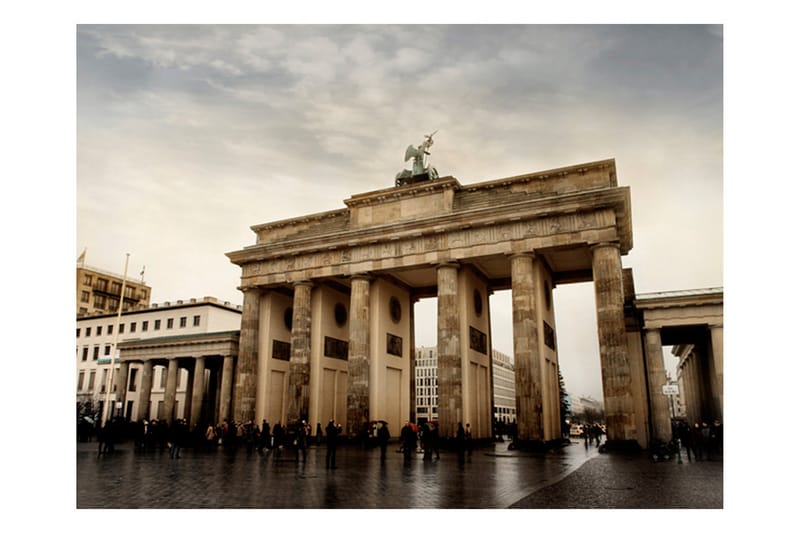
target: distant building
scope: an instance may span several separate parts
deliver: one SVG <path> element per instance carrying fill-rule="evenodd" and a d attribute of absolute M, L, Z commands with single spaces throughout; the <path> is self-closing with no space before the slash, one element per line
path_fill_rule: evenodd
<path fill-rule="evenodd" d="M 118 382 L 126 384 L 126 391 L 116 390 L 112 384 L 112 400 L 120 401 L 124 396 L 125 402 L 121 409 L 115 409 L 113 414 L 136 420 L 146 412 L 150 418 L 172 418 L 172 413 L 165 413 L 163 408 L 167 383 L 167 368 L 169 360 L 183 356 L 191 340 L 217 332 L 230 332 L 238 337 L 241 320 L 241 306 L 219 301 L 211 296 L 200 299 L 181 300 L 159 304 L 122 313 L 117 331 L 117 313 L 78 315 L 76 327 L 76 398 L 79 412 L 95 415 L 103 413 L 113 356 L 115 365 L 120 362 L 120 354 L 114 345 L 140 344 L 148 341 L 161 347 L 152 369 L 152 383 L 147 384 L 151 392 L 146 406 L 142 406 L 138 392 L 142 387 L 142 363 L 134 362 L 125 365 L 127 376 L 117 378 Z M 184 367 L 178 371 L 175 395 L 175 416 L 188 416 L 184 411 L 186 390 L 188 386 L 188 371 Z M 177 352 L 177 338 L 183 351 Z"/>
<path fill-rule="evenodd" d="M 76 269 L 76 315 L 81 316 L 96 314 L 114 313 L 118 311 L 123 282 L 123 276 L 84 265 L 80 260 Z M 130 277 L 124 277 L 125 291 L 123 302 L 123 312 L 136 309 L 148 307 L 150 302 L 151 288 L 142 281 L 137 281 Z"/>
<path fill-rule="evenodd" d="M 417 421 L 438 420 L 438 351 L 435 347 L 420 347 L 416 348 L 415 371 L 415 393 L 416 401 L 415 412 Z M 492 356 L 494 419 L 508 423 L 516 422 L 516 407 L 514 367 L 510 356 L 493 349 Z"/>
<path fill-rule="evenodd" d="M 582 397 L 571 397 L 571 412 L 574 417 L 580 419 L 589 411 L 591 411 L 599 415 L 604 412 L 604 405 L 602 400 L 596 400 L 590 396 L 588 397 L 580 396 Z"/>
<path fill-rule="evenodd" d="M 415 397 L 416 403 L 415 412 L 417 422 L 438 420 L 438 368 L 437 364 L 438 360 L 438 355 L 437 347 L 418 347 L 416 350 L 415 367 L 414 373 L 415 379 Z"/>
<path fill-rule="evenodd" d="M 511 357 L 496 350 L 492 350 L 493 374 L 494 416 L 495 421 L 500 421 L 506 423 L 512 423 L 516 422 L 516 407 L 515 384 L 514 365 Z"/>

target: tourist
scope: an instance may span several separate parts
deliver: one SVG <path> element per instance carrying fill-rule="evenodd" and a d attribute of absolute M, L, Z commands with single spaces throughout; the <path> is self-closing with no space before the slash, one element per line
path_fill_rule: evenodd
<path fill-rule="evenodd" d="M 260 438 L 259 452 L 263 452 L 270 448 L 270 427 L 268 422 L 263 418 L 261 427 Z"/>
<path fill-rule="evenodd" d="M 470 425 L 471 424 L 467 423 L 465 429 L 465 444 L 468 456 L 471 456 L 472 452 L 472 435 Z"/>
<path fill-rule="evenodd" d="M 336 469 L 336 451 L 338 443 L 338 436 L 342 427 L 335 424 L 333 419 L 331 419 L 325 429 L 327 450 L 326 455 L 326 468 Z"/>
<path fill-rule="evenodd" d="M 306 422 L 304 419 L 296 428 L 295 440 L 296 450 L 296 462 L 299 462 L 300 456 L 301 454 L 304 463 L 306 461 L 307 449 L 307 435 Z"/>
<path fill-rule="evenodd" d="M 416 450 L 417 436 L 412 427 L 410 421 L 407 421 L 404 427 L 402 428 L 401 433 L 402 450 L 404 455 L 404 459 L 408 461 L 411 457 L 411 454 Z"/>
<path fill-rule="evenodd" d="M 386 457 L 386 452 L 389 440 L 390 440 L 390 433 L 388 428 L 386 422 L 381 422 L 381 426 L 378 431 L 378 441 L 381 451 L 381 461 L 385 461 Z"/>

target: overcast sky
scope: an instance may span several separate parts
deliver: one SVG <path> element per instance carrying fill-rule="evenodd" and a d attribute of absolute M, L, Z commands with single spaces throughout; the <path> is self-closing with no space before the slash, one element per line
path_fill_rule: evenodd
<path fill-rule="evenodd" d="M 438 130 L 430 159 L 441 175 L 450 175 L 466 184 L 609 158 L 616 159 L 619 185 L 631 187 L 634 247 L 622 264 L 633 269 L 637 293 L 722 286 L 722 47 L 722 26 L 362 26 L 102 26 L 77 26 L 77 222 L 76 257 L 87 248 L 86 264 L 120 273 L 130 252 L 129 274 L 137 277 L 143 265 L 154 303 L 209 295 L 240 304 L 239 271 L 223 254 L 255 243 L 252 225 L 344 207 L 343 200 L 354 194 L 393 186 L 394 175 L 404 168 L 405 146 L 420 143 L 423 134 Z M 570 393 L 602 398 L 593 291 L 588 284 L 558 286 L 555 292 L 557 337 L 562 371 Z M 492 299 L 494 347 L 512 356 L 510 294 L 500 292 Z M 418 344 L 435 345 L 435 299 L 418 303 Z"/>

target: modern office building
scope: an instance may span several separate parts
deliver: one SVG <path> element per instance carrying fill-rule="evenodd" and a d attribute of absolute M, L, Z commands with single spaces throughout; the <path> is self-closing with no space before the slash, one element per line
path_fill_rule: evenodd
<path fill-rule="evenodd" d="M 438 420 L 438 365 L 437 346 L 431 347 L 417 347 L 415 362 L 415 397 L 416 403 L 415 412 L 418 423 L 430 420 Z M 509 423 L 516 422 L 516 406 L 514 376 L 514 366 L 510 356 L 496 350 L 492 350 L 492 361 L 494 420 Z"/>

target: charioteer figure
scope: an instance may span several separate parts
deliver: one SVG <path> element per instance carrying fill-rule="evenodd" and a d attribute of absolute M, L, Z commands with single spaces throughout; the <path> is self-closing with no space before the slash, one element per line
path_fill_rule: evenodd
<path fill-rule="evenodd" d="M 413 145 L 409 145 L 405 154 L 405 162 L 413 158 L 412 170 L 403 169 L 396 177 L 396 186 L 400 186 L 438 178 L 438 173 L 435 168 L 425 164 L 425 157 L 430 155 L 429 149 L 433 144 L 433 136 L 439 130 L 437 130 L 428 135 L 424 135 L 424 141 L 420 146 L 415 148 Z"/>

